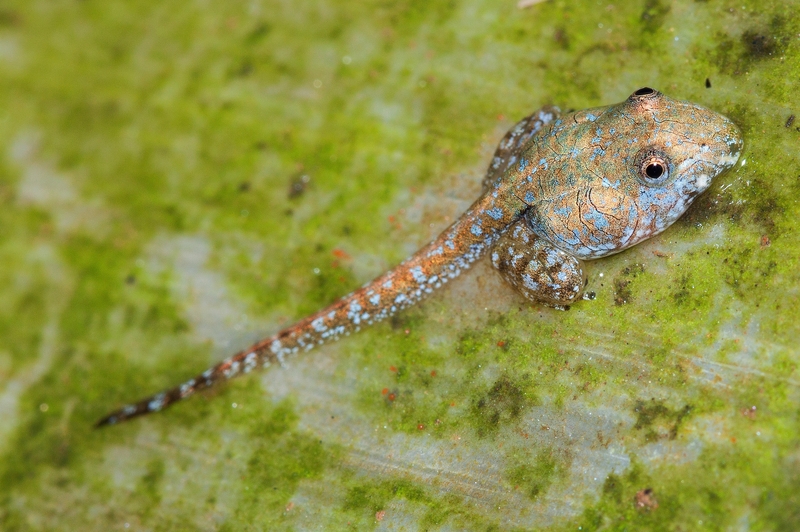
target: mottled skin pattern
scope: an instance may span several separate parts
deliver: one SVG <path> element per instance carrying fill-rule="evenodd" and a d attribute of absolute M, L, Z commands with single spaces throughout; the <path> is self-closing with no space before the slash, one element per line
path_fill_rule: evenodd
<path fill-rule="evenodd" d="M 617 253 L 663 231 L 676 220 L 717 175 L 737 162 L 742 145 L 741 132 L 727 118 L 694 104 L 673 100 L 649 88 L 640 89 L 620 104 L 559 116 L 557 108 L 545 108 L 522 120 L 502 139 L 487 172 L 482 196 L 442 234 L 400 265 L 322 310 L 232 356 L 181 385 L 115 411 L 99 421 L 98 425 L 114 424 L 147 413 L 154 412 L 217 383 L 271 364 L 283 364 L 287 357 L 382 320 L 415 303 L 455 278 L 491 249 L 492 263 L 506 280 L 529 299 L 562 309 L 581 297 L 586 278 L 582 261 Z"/>

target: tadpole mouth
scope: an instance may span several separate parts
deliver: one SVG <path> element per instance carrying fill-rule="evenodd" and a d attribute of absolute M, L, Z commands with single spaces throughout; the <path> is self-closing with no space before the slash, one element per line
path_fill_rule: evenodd
<path fill-rule="evenodd" d="M 739 159 L 743 148 L 743 138 L 739 129 L 734 124 L 730 123 L 729 132 L 723 140 L 724 146 L 720 151 L 719 155 L 713 163 L 720 173 L 734 166 Z"/>
<path fill-rule="evenodd" d="M 743 137 L 741 131 L 735 124 L 725 117 L 719 117 L 722 121 L 721 125 L 717 130 L 711 139 L 699 145 L 699 153 L 696 159 L 703 162 L 714 169 L 714 176 L 715 176 L 734 166 L 739 159 L 743 148 Z"/>

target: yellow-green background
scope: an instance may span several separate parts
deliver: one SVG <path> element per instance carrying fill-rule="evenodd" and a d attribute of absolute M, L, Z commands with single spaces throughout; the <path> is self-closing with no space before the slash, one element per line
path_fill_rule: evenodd
<path fill-rule="evenodd" d="M 800 3 L 793 1 L 551 1 L 523 10 L 508 0 L 223 1 L 1 0 L 0 16 L 0 530 L 796 530 L 800 525 L 800 312 L 799 297 L 800 120 L 786 124 L 800 109 Z M 493 146 L 515 120 L 546 103 L 576 109 L 618 102 L 644 84 L 712 108 L 738 122 L 747 141 L 741 164 L 720 179 L 672 229 L 640 247 L 591 265 L 590 287 L 598 296 L 564 313 L 531 306 L 500 282 L 484 262 L 421 306 L 383 324 L 289 362 L 289 367 L 247 377 L 148 418 L 100 431 L 91 424 L 111 408 L 189 378 L 213 362 L 344 294 L 397 263 L 446 226 L 476 195 Z M 636 492 L 651 488 L 658 508 L 636 509 Z M 305 174 L 310 180 L 300 195 L 289 190 Z"/>

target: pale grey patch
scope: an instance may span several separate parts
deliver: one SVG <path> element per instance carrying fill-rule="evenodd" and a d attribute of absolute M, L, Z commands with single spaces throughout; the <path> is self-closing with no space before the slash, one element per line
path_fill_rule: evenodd
<path fill-rule="evenodd" d="M 32 205 L 46 209 L 53 219 L 56 231 L 63 233 L 71 232 L 79 228 L 97 235 L 105 234 L 106 222 L 110 216 L 100 200 L 81 197 L 70 176 L 58 170 L 53 163 L 42 158 L 39 153 L 40 136 L 33 132 L 26 132 L 16 136 L 9 146 L 9 157 L 21 171 L 21 178 L 17 187 L 17 201 L 22 205 Z"/>
<path fill-rule="evenodd" d="M 46 319 L 40 332 L 40 339 L 37 351 L 31 354 L 31 362 L 15 371 L 3 371 L 5 377 L 0 382 L 0 449 L 4 449 L 8 443 L 8 439 L 13 435 L 19 421 L 20 398 L 30 387 L 38 382 L 50 370 L 60 343 L 59 332 L 59 325 L 63 311 L 70 299 L 72 279 L 66 274 L 68 270 L 53 247 L 45 244 L 31 246 L 27 251 L 27 262 L 31 269 L 30 274 L 34 275 L 41 272 L 47 284 L 46 297 L 47 304 Z M 6 356 L 0 343 L 0 367 L 5 366 L 3 360 Z M 44 412 L 35 415 L 52 415 Z"/>
<path fill-rule="evenodd" d="M 248 317 L 245 306 L 232 297 L 227 287 L 225 276 L 208 268 L 207 264 L 212 252 L 211 242 L 199 235 L 176 236 L 161 235 L 151 242 L 147 250 L 147 260 L 143 262 L 151 272 L 169 271 L 171 275 L 170 289 L 174 299 L 182 306 L 186 317 L 198 337 L 202 340 L 211 340 L 216 348 L 212 360 L 217 361 L 220 355 L 229 356 L 231 352 L 247 345 L 276 327 L 268 327 L 264 324 L 255 322 Z"/>
<path fill-rule="evenodd" d="M 7 440 L 13 433 L 19 420 L 19 400 L 23 393 L 31 386 L 39 381 L 51 367 L 58 344 L 58 329 L 59 317 L 56 312 L 51 311 L 48 320 L 43 329 L 38 351 L 35 362 L 19 371 L 10 378 L 6 380 L 0 392 L 0 410 L 3 414 L 0 418 L 0 450 L 8 444 Z"/>
<path fill-rule="evenodd" d="M 0 37 L 0 61 L 13 65 L 17 65 L 22 62 L 23 58 L 22 53 L 21 55 L 18 39 L 9 35 Z"/>

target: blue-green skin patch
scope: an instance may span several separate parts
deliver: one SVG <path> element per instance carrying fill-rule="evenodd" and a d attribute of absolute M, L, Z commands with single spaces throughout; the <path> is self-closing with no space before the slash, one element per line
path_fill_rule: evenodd
<path fill-rule="evenodd" d="M 111 424 L 162 409 L 214 384 L 274 363 L 283 364 L 285 358 L 384 319 L 416 303 L 462 273 L 491 249 L 493 264 L 510 284 L 531 300 L 562 308 L 580 297 L 586 280 L 581 260 L 594 259 L 621 251 L 667 229 L 716 176 L 736 162 L 742 147 L 741 133 L 729 119 L 696 105 L 671 99 L 650 88 L 643 88 L 620 104 L 559 116 L 556 108 L 545 108 L 520 121 L 501 141 L 484 179 L 484 194 L 455 222 L 436 239 L 401 264 L 338 301 L 238 353 L 180 385 L 117 410 L 99 421 L 100 425 Z"/>

